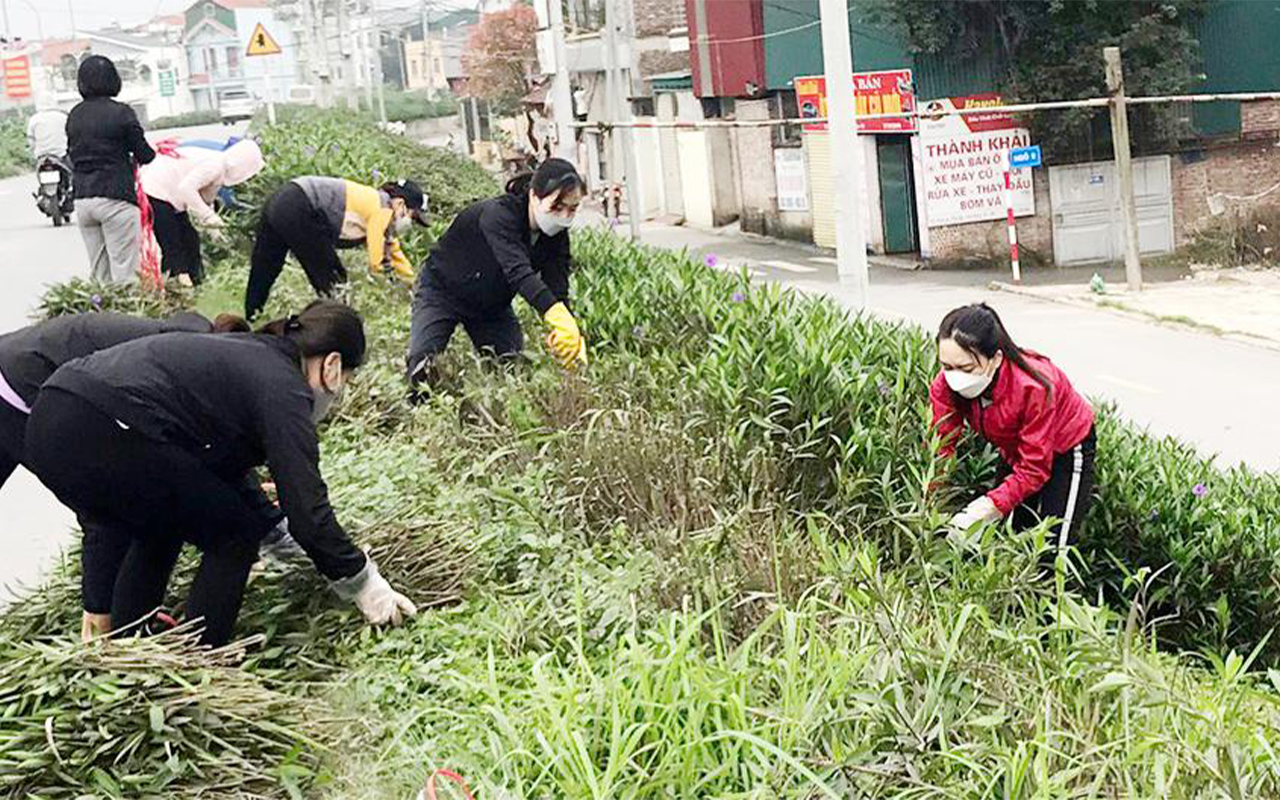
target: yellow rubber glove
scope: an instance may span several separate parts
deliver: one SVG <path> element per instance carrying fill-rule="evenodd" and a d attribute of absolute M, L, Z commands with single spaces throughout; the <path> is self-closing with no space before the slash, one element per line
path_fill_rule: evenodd
<path fill-rule="evenodd" d="M 551 328 L 547 341 L 549 347 L 563 366 L 570 368 L 579 362 L 585 365 L 587 363 L 585 342 L 573 316 L 562 302 L 557 302 L 544 314 L 544 320 Z"/>

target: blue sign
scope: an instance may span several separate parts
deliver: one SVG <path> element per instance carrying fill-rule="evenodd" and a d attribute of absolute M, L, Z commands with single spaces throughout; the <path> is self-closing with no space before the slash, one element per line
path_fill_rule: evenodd
<path fill-rule="evenodd" d="M 1037 145 L 1028 147 L 1014 148 L 1009 151 L 1009 165 L 1011 169 L 1031 167 L 1039 167 L 1042 163 L 1042 158 L 1041 147 Z"/>

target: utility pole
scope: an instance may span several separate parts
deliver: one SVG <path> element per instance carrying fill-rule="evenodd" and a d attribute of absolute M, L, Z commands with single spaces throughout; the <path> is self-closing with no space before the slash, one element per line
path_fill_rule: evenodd
<path fill-rule="evenodd" d="M 1124 259 L 1127 282 L 1129 291 L 1142 291 L 1142 276 L 1138 242 L 1135 195 L 1132 168 L 1127 108 L 1120 49 L 1116 47 L 1106 47 L 1103 51 L 1106 73 L 1106 81 L 1111 100 L 1109 108 L 1116 172 L 1118 180 L 1121 218 L 1124 232 Z"/>
<path fill-rule="evenodd" d="M 7 0 L 0 0 L 0 7 L 3 11 L 4 37 L 7 41 L 12 41 L 8 11 Z"/>
<path fill-rule="evenodd" d="M 863 199 L 865 184 L 854 106 L 853 63 L 846 0 L 820 0 L 822 46 L 827 100 L 827 126 L 834 184 L 838 274 L 842 280 L 852 280 L 859 310 L 866 310 L 868 306 L 869 278 L 865 246 Z"/>
<path fill-rule="evenodd" d="M 430 0 L 422 0 L 420 18 L 424 64 L 424 73 L 426 81 L 428 100 L 433 97 L 435 90 L 434 60 L 430 42 L 430 25 L 428 4 Z"/>
<path fill-rule="evenodd" d="M 339 45 L 339 54 L 343 70 L 343 83 L 346 89 L 345 94 L 347 105 L 350 110 L 358 110 L 359 100 L 355 85 L 355 72 L 353 65 L 351 38 L 352 34 L 350 30 L 348 11 L 348 0 L 337 0 L 337 33 Z"/>
<path fill-rule="evenodd" d="M 625 100 L 622 91 L 624 81 L 617 54 L 618 40 L 617 31 L 624 24 L 619 15 L 619 0 L 605 0 L 605 45 L 609 118 L 612 123 L 630 122 L 631 116 L 629 108 L 624 109 Z M 623 171 L 627 199 L 629 224 L 632 240 L 639 241 L 641 208 L 636 181 L 636 171 L 633 159 L 634 151 L 631 128 L 614 128 L 612 146 L 610 156 L 611 178 L 617 180 L 619 168 Z"/>
<path fill-rule="evenodd" d="M 68 0 L 68 7 L 70 22 L 72 40 L 76 37 L 77 30 L 73 2 L 73 0 Z"/>
<path fill-rule="evenodd" d="M 553 79 L 552 106 L 554 117 L 557 143 L 555 153 L 559 157 L 574 162 L 576 154 L 576 144 L 574 130 L 571 126 L 574 118 L 574 112 L 571 91 L 571 78 L 568 68 L 564 37 L 565 37 L 562 0 L 549 0 L 549 19 L 553 43 L 553 55 L 556 73 Z"/>

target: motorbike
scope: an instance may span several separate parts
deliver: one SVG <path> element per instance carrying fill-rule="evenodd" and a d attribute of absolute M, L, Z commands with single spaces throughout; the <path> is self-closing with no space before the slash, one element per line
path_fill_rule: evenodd
<path fill-rule="evenodd" d="M 32 194 L 37 201 L 38 208 L 47 216 L 51 218 L 55 227 L 59 227 L 70 220 L 74 207 L 71 189 L 71 173 L 66 164 L 59 158 L 52 156 L 42 156 L 37 164 L 38 190 Z"/>

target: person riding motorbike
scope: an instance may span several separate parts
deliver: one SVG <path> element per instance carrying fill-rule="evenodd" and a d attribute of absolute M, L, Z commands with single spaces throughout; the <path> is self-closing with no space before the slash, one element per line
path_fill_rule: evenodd
<path fill-rule="evenodd" d="M 63 215 L 69 216 L 73 210 L 73 195 L 70 190 L 71 168 L 67 158 L 67 139 L 66 126 L 68 117 L 67 113 L 58 108 L 55 99 L 43 95 L 37 102 L 37 110 L 28 121 L 26 132 L 27 140 L 37 171 L 42 170 L 42 164 L 57 168 L 62 177 L 57 193 L 62 200 Z"/>

